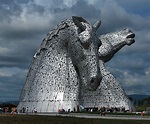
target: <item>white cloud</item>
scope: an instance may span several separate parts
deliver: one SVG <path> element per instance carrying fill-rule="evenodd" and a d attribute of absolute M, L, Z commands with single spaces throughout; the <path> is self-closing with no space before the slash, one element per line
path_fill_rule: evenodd
<path fill-rule="evenodd" d="M 0 55 L 4 55 L 10 53 L 11 51 L 11 50 L 5 47 L 0 46 Z"/>
<path fill-rule="evenodd" d="M 67 7 L 71 7 L 77 3 L 77 0 L 63 0 L 63 2 Z"/>
<path fill-rule="evenodd" d="M 6 4 L 5 4 L 0 5 L 7 10 L 10 10 L 10 6 Z"/>
<path fill-rule="evenodd" d="M 5 77 L 9 77 L 17 75 L 20 75 L 20 77 L 24 77 L 26 75 L 27 71 L 28 70 L 24 70 L 17 67 L 10 67 L 12 68 L 8 67 L 3 67 L 1 68 L 0 69 L 0 76 Z"/>
<path fill-rule="evenodd" d="M 43 1 L 39 0 L 34 0 L 34 3 L 38 5 L 45 6 L 46 6 L 53 5 L 51 4 L 53 0 L 41 0 Z M 58 1 L 59 3 L 59 0 Z"/>
<path fill-rule="evenodd" d="M 60 8 L 61 9 L 69 7 L 67 8 L 69 8 L 75 5 L 78 0 L 41 0 L 43 1 L 39 0 L 34 0 L 34 3 L 41 6 L 45 7 L 46 9 L 50 8 L 48 9 L 56 8 Z"/>
<path fill-rule="evenodd" d="M 138 74 L 130 73 L 126 71 L 121 71 L 119 72 L 123 75 L 121 77 L 117 78 L 125 90 L 125 91 L 127 94 L 131 94 L 135 93 L 134 94 L 138 93 L 145 94 L 149 93 L 149 89 L 150 85 L 149 80 L 150 80 L 150 76 L 148 75 L 142 74 L 144 75 Z"/>
<path fill-rule="evenodd" d="M 31 31 L 36 30 L 34 31 L 39 30 L 43 30 L 47 29 L 47 26 L 50 25 L 51 20 L 53 20 L 53 16 L 50 12 L 46 12 L 42 14 L 32 11 L 34 12 L 29 12 L 27 7 L 24 7 L 22 12 L 20 16 L 16 17 L 17 16 L 12 16 L 11 18 L 11 22 L 9 23 L 1 23 L 1 26 L 4 30 L 5 31 L 9 30 L 20 31 L 24 30 L 28 31 L 33 30 Z"/>
<path fill-rule="evenodd" d="M 93 6 L 98 8 L 102 7 L 105 3 L 106 2 L 108 1 L 106 0 L 85 0 L 83 1 L 87 2 L 88 5 L 93 5 Z"/>
<path fill-rule="evenodd" d="M 150 73 L 150 67 L 145 70 L 145 75 L 148 75 L 149 77 Z"/>

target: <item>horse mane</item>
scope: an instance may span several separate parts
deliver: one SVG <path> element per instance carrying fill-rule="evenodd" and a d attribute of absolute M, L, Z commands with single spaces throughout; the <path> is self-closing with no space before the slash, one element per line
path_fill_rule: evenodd
<path fill-rule="evenodd" d="M 80 27 L 80 29 L 78 29 L 78 33 L 82 31 L 84 27 L 81 26 L 80 23 L 81 22 L 89 24 L 89 22 L 87 22 L 84 18 L 75 16 L 73 16 L 70 18 L 65 20 L 60 23 L 53 29 L 47 34 L 46 38 L 44 38 L 41 44 L 39 49 L 37 51 L 34 56 L 35 59 L 37 55 L 39 55 L 42 50 L 47 50 L 46 46 L 47 46 L 48 43 L 53 44 L 53 42 L 50 43 L 51 40 L 52 42 L 53 38 L 58 36 L 59 32 L 60 31 L 65 29 L 71 26 L 75 26 L 73 27 L 76 28 Z"/>

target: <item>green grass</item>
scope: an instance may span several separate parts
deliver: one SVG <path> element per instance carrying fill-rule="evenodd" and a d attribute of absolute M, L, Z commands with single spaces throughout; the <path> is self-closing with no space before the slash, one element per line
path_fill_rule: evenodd
<path fill-rule="evenodd" d="M 107 119 L 98 119 L 82 118 L 70 117 L 54 116 L 55 117 L 51 116 L 47 116 L 35 115 L 0 115 L 0 124 L 150 124 L 150 121 L 142 120 L 123 120 Z"/>
<path fill-rule="evenodd" d="M 134 113 L 126 112 L 117 112 L 113 113 L 109 112 L 106 112 L 106 115 L 129 115 L 133 116 L 137 115 L 134 111 Z M 100 114 L 100 112 L 89 112 L 83 111 L 79 113 L 89 114 Z M 144 115 L 149 116 L 150 116 L 150 113 L 148 113 Z M 74 113 L 78 113 L 79 112 L 76 112 Z M 137 114 L 139 115 L 141 114 Z"/>
<path fill-rule="evenodd" d="M 147 107 L 148 106 L 141 106 L 143 105 L 136 107 L 136 110 L 140 112 L 140 111 L 144 111 Z"/>

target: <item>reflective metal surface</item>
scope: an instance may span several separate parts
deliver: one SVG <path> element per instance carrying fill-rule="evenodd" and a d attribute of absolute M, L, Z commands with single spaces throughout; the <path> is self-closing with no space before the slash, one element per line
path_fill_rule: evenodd
<path fill-rule="evenodd" d="M 35 54 L 31 63 L 27 76 L 26 81 L 21 94 L 19 104 L 17 108 L 19 112 L 23 107 L 28 107 L 30 113 L 35 107 L 38 112 L 56 112 L 60 109 L 71 110 L 71 111 L 78 108 L 76 107 L 81 105 L 85 107 L 89 107 L 114 106 L 118 107 L 123 106 L 127 109 L 131 109 L 131 105 L 122 88 L 111 73 L 104 68 L 104 63 L 110 60 L 117 51 L 127 44 L 128 45 L 133 43 L 134 34 L 130 30 L 126 29 L 125 30 L 108 34 L 97 37 L 96 31 L 100 25 L 100 22 L 98 21 L 92 26 L 91 24 L 81 17 L 77 17 L 73 16 L 73 17 L 62 22 L 54 29 L 49 32 L 46 38 L 44 38 L 39 49 Z"/>

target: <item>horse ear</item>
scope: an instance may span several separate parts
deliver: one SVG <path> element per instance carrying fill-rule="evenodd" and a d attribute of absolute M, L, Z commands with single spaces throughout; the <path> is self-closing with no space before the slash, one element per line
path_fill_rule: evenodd
<path fill-rule="evenodd" d="M 101 23 L 101 21 L 99 19 L 93 26 L 95 29 L 96 30 L 100 27 Z"/>
<path fill-rule="evenodd" d="M 81 32 L 85 30 L 85 26 L 80 22 L 84 19 L 81 17 L 72 16 L 72 19 L 75 24 L 81 31 Z"/>

